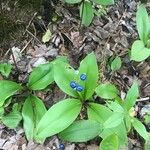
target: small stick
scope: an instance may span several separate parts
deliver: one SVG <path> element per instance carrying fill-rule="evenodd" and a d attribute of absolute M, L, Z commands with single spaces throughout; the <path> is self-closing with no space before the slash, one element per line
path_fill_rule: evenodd
<path fill-rule="evenodd" d="M 16 70 L 19 71 L 15 58 L 14 54 L 12 50 L 13 49 L 10 49 L 12 54 L 12 57 Z"/>

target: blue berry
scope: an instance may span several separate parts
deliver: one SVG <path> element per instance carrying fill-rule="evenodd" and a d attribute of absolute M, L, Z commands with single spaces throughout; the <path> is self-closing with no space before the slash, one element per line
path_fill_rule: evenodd
<path fill-rule="evenodd" d="M 77 85 L 76 90 L 79 92 L 83 91 L 83 87 L 81 85 Z"/>
<path fill-rule="evenodd" d="M 75 89 L 77 85 L 76 82 L 72 81 L 70 83 L 70 87 L 74 89 L 74 87 Z"/>
<path fill-rule="evenodd" d="M 86 81 L 86 76 L 87 78 L 86 74 L 81 74 L 80 77 L 80 79 L 84 81 L 85 79 Z"/>
<path fill-rule="evenodd" d="M 62 142 L 59 146 L 59 148 L 60 150 L 64 150 L 65 148 L 65 146 Z"/>

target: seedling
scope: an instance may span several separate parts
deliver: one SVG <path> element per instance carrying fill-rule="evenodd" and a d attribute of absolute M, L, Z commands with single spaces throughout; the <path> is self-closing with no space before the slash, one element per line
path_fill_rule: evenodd
<path fill-rule="evenodd" d="M 149 57 L 150 55 L 150 22 L 148 14 L 144 5 L 143 4 L 139 6 L 136 14 L 136 23 L 139 36 L 140 40 L 136 40 L 133 44 L 131 50 L 131 60 L 137 61 L 138 62 L 143 61 Z"/>

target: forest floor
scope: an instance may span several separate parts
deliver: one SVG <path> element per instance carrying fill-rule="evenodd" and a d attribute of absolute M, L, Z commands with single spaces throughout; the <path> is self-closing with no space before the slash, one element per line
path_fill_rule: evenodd
<path fill-rule="evenodd" d="M 1 3 L 2 11 L 4 15 L 6 13 L 11 22 L 13 20 L 16 26 L 5 28 L 4 26 L 0 26 L 1 41 L 0 46 L 0 62 L 10 62 L 13 66 L 13 71 L 8 79 L 22 83 L 26 83 L 28 79 L 28 76 L 34 67 L 52 60 L 59 56 L 67 56 L 72 66 L 77 68 L 81 60 L 88 54 L 93 51 L 96 55 L 99 66 L 101 77 L 101 82 L 108 81 L 116 85 L 118 88 L 122 96 L 126 93 L 128 89 L 132 84 L 133 80 L 137 79 L 140 85 L 140 96 L 135 106 L 138 118 L 143 121 L 143 115 L 142 110 L 146 109 L 150 109 L 150 102 L 150 61 L 138 63 L 129 60 L 129 51 L 134 40 L 138 38 L 135 20 L 135 15 L 138 3 L 136 0 L 119 0 L 112 6 L 106 7 L 106 14 L 94 17 L 93 21 L 89 27 L 80 27 L 79 11 L 78 7 L 61 3 L 56 0 L 55 2 L 51 1 L 48 5 L 42 5 L 41 11 L 33 10 L 31 6 L 26 13 L 24 9 L 20 10 L 16 4 L 12 5 L 8 0 Z M 0 124 L 0 149 L 9 150 L 20 150 L 18 149 L 26 150 L 54 150 L 58 149 L 59 145 L 62 141 L 56 136 L 47 139 L 43 146 L 32 142 L 27 142 L 21 125 L 16 130 L 9 129 L 2 124 Z M 48 91 L 41 91 L 36 93 L 45 103 L 48 108 L 61 99 L 65 98 L 65 94 L 54 84 L 50 86 Z M 96 139 L 89 142 L 77 144 L 73 143 L 64 143 L 66 148 L 65 150 L 98 150 L 98 140 Z M 109 61 L 112 56 L 120 56 L 123 63 L 121 69 L 115 73 L 111 73 L 107 66 Z M 133 137 L 129 137 L 129 149 L 139 150 L 143 149 L 138 135 L 134 135 Z M 48 28 L 52 34 L 50 41 L 45 44 L 42 41 L 42 36 Z M 13 54 L 15 57 L 15 63 L 12 57 Z M 148 2 L 147 6 L 150 10 L 150 5 Z M 150 131 L 148 124 L 146 129 Z M 0 80 L 2 80 L 3 76 L 0 76 Z M 12 31 L 11 28 L 17 29 Z"/>

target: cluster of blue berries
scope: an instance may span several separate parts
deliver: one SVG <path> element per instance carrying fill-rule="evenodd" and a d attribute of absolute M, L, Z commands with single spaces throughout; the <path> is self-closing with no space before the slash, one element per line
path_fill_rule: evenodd
<path fill-rule="evenodd" d="M 70 83 L 70 87 L 74 89 L 79 92 L 83 91 L 84 88 L 82 87 L 84 86 L 78 85 L 75 81 L 71 81 Z M 82 81 L 86 80 L 86 76 L 87 78 L 86 74 L 82 74 L 81 73 L 80 78 Z"/>

